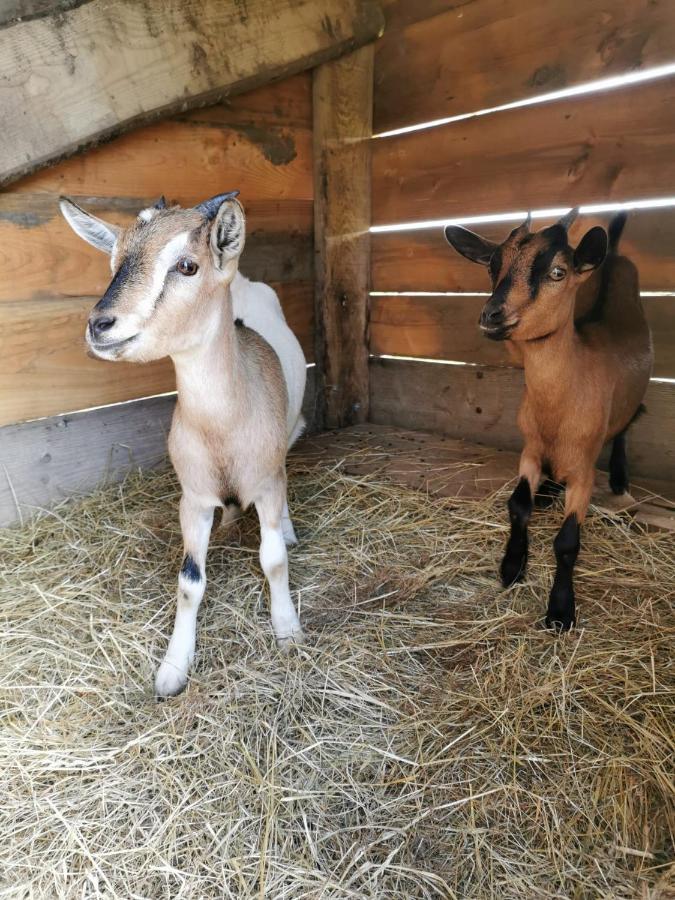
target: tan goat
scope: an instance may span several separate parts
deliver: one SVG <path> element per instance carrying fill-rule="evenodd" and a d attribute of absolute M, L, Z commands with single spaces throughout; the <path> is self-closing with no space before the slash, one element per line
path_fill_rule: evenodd
<path fill-rule="evenodd" d="M 650 334 L 641 305 L 636 267 L 615 252 L 627 217 L 621 213 L 609 225 L 609 239 L 601 226 L 589 230 L 575 249 L 569 246 L 567 230 L 577 213 L 575 209 L 556 224 L 536 233 L 529 233 L 529 218 L 499 246 L 459 226 L 446 226 L 448 242 L 465 257 L 489 267 L 494 291 L 481 313 L 480 326 L 488 338 L 508 341 L 524 367 L 526 387 L 517 422 L 525 440 L 519 470 L 520 480 L 508 503 L 512 529 L 501 568 L 502 583 L 507 587 L 524 577 L 528 551 L 527 527 L 543 472 L 566 487 L 565 520 L 554 542 L 557 566 L 546 618 L 547 625 L 568 629 L 576 622 L 573 570 L 580 547 L 580 528 L 592 495 L 596 461 L 604 444 L 613 439 L 609 480 L 614 493 L 623 493 L 629 487 L 624 435 L 639 414 L 651 372 L 653 359 Z"/>
<path fill-rule="evenodd" d="M 224 507 L 225 520 L 235 518 L 241 509 L 255 504 L 261 527 L 260 563 L 270 585 L 272 625 L 280 647 L 303 637 L 289 590 L 286 543 L 296 542 L 286 503 L 285 459 L 288 448 L 304 429 L 301 411 L 307 367 L 300 345 L 286 323 L 276 293 L 265 284 L 248 282 L 237 270 L 245 239 L 245 216 L 234 192 L 215 197 L 191 209 L 167 208 L 163 200 L 143 211 L 129 228 L 122 229 L 94 217 L 63 197 L 60 209 L 74 230 L 86 241 L 111 255 L 112 282 L 89 316 L 86 338 L 90 350 L 101 359 L 144 362 L 170 356 L 175 366 L 178 396 L 169 439 L 169 453 L 181 484 L 180 519 L 185 553 L 178 579 L 177 611 L 173 634 L 155 681 L 158 695 L 174 695 L 184 687 L 195 650 L 197 613 L 205 588 L 205 561 L 215 507 Z"/>

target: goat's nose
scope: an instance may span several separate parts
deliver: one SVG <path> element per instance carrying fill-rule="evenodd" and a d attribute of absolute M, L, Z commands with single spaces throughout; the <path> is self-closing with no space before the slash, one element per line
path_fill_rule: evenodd
<path fill-rule="evenodd" d="M 116 321 L 116 317 L 106 316 L 105 315 L 90 319 L 89 326 L 90 333 L 93 339 L 98 339 L 106 332 L 112 328 Z"/>
<path fill-rule="evenodd" d="M 499 306 L 490 307 L 488 304 L 483 310 L 481 317 L 481 324 L 488 327 L 498 324 L 503 319 L 503 307 Z"/>

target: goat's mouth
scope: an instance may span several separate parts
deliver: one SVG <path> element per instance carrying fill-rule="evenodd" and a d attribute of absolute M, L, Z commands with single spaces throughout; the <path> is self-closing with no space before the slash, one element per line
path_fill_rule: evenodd
<path fill-rule="evenodd" d="M 118 359 L 127 347 L 138 338 L 138 333 L 127 338 L 121 340 L 105 342 L 96 342 L 88 338 L 87 343 L 90 351 L 93 356 L 103 359 Z"/>
<path fill-rule="evenodd" d="M 511 322 L 511 323 L 488 326 L 480 324 L 480 328 L 483 334 L 489 339 L 495 341 L 503 341 L 508 339 L 518 322 Z"/>

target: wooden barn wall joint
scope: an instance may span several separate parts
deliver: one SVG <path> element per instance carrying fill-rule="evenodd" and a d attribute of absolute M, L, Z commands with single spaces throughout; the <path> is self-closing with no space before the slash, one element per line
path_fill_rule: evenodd
<path fill-rule="evenodd" d="M 317 396 L 319 405 L 318 416 L 324 427 L 342 427 L 366 421 L 369 415 L 368 360 L 368 303 L 370 280 L 370 170 L 372 121 L 373 47 L 367 46 L 340 60 L 323 65 L 315 70 L 313 99 L 314 107 L 315 255 L 315 354 L 318 372 Z"/>

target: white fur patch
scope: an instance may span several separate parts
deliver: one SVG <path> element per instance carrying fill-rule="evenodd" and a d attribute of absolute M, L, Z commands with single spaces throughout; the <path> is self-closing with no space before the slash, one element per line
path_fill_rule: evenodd
<path fill-rule="evenodd" d="M 138 219 L 146 223 L 150 222 L 154 217 L 157 213 L 157 209 L 150 207 L 140 211 L 138 215 Z"/>
<path fill-rule="evenodd" d="M 143 301 L 141 315 L 146 316 L 150 315 L 163 288 L 168 270 L 174 266 L 186 248 L 190 232 L 185 231 L 172 238 L 162 249 L 157 256 L 153 268 L 152 276 L 148 291 Z"/>

